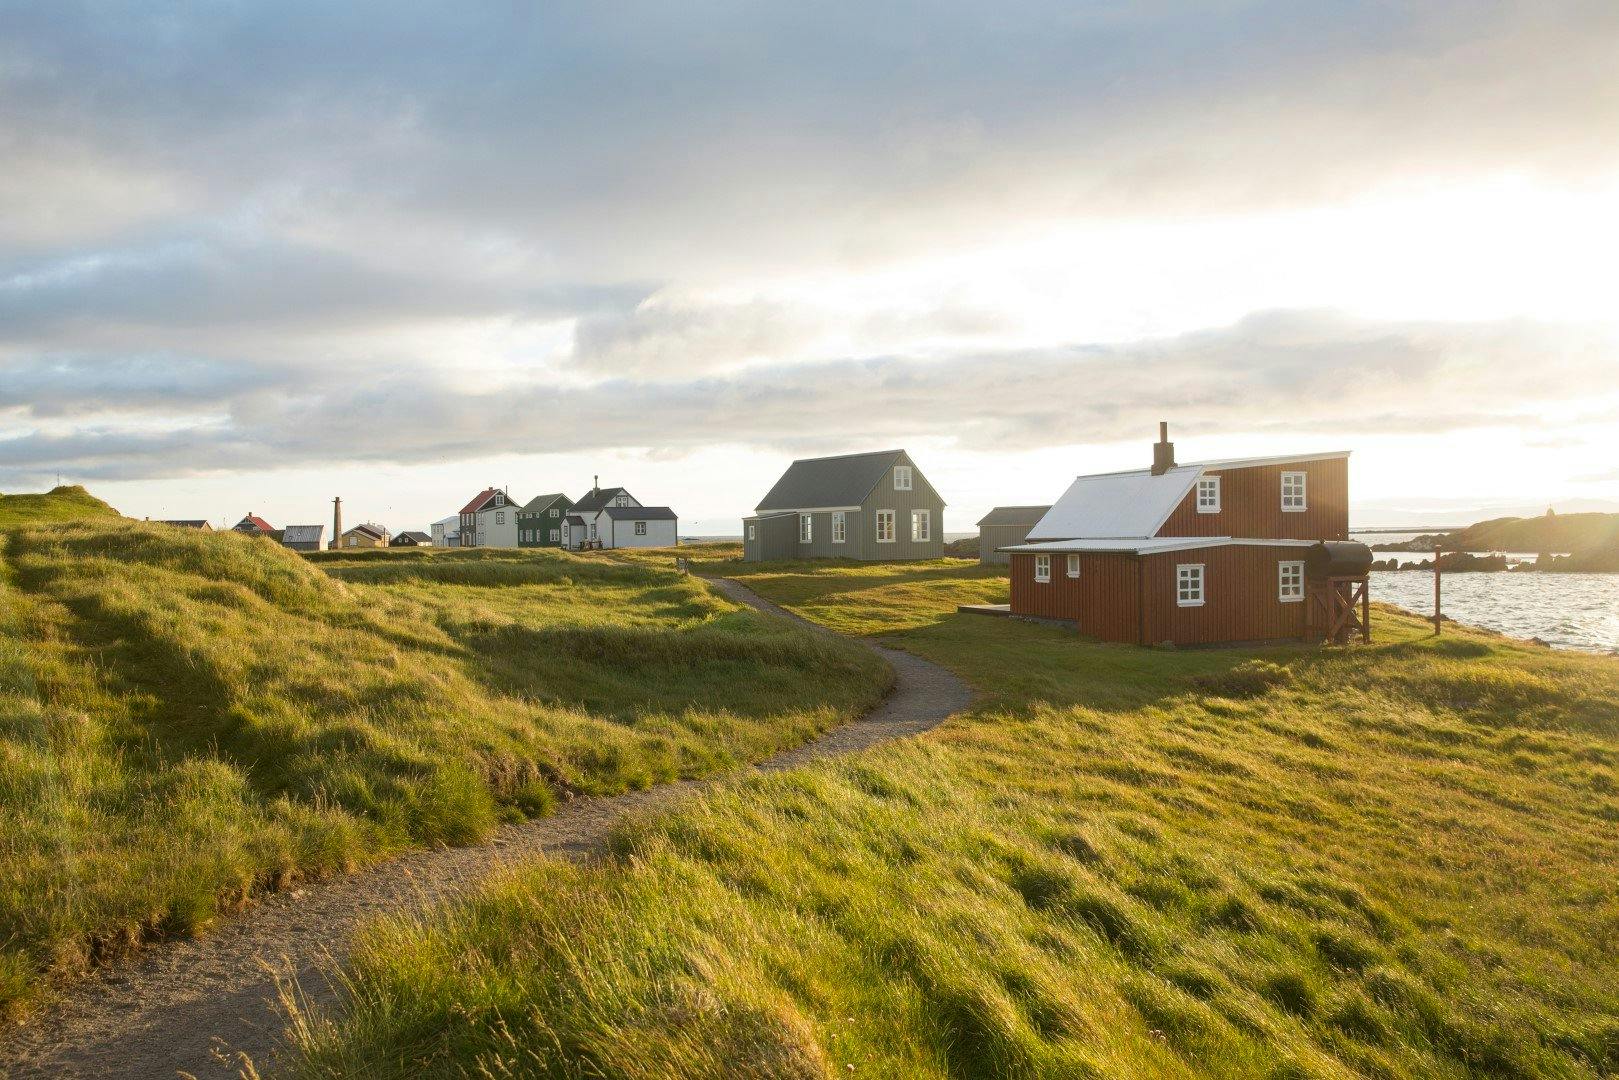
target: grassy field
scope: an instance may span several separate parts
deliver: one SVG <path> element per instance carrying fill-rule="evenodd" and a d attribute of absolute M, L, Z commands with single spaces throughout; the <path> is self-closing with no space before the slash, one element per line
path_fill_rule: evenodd
<path fill-rule="evenodd" d="M 540 862 L 421 922 L 382 921 L 359 952 L 346 1005 L 332 1016 L 300 1016 L 298 1076 L 813 1077 L 1324 1077 L 1603 1076 L 1619 1071 L 1619 663 L 1459 630 L 1435 641 L 1417 619 L 1376 609 L 1374 647 L 1173 652 L 1091 644 L 1055 629 L 953 613 L 954 601 L 995 599 L 997 586 L 974 566 L 724 565 L 695 550 L 691 555 L 828 624 L 876 634 L 955 669 L 982 692 L 971 713 L 927 735 L 846 759 L 737 783 L 619 831 L 610 860 L 586 868 Z"/>
<path fill-rule="evenodd" d="M 46 496 L 5 496 L 0 527 L 0 1015 L 26 1007 L 51 981 L 153 937 L 194 932 L 262 890 L 302 877 L 342 871 L 415 845 L 478 841 L 505 819 L 543 813 L 563 793 L 608 793 L 728 770 L 796 744 L 872 705 L 891 676 L 864 648 L 784 626 L 714 595 L 703 582 L 673 573 L 671 561 L 633 565 L 556 553 L 387 551 L 307 560 L 263 539 L 124 521 L 74 488 Z"/>

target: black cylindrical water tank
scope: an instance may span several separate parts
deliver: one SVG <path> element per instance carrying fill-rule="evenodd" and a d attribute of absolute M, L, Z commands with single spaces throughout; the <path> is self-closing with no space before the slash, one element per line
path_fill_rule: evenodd
<path fill-rule="evenodd" d="M 1309 549 L 1306 558 L 1307 573 L 1312 578 L 1343 577 L 1358 577 L 1368 573 L 1373 561 L 1373 553 L 1367 545 L 1354 541 L 1321 541 Z"/>

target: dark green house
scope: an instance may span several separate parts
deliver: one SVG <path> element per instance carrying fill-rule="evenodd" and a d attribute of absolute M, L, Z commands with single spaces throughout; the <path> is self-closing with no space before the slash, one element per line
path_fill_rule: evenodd
<path fill-rule="evenodd" d="M 537 496 L 517 511 L 518 543 L 519 548 L 551 547 L 556 548 L 562 547 L 564 536 L 564 519 L 573 506 L 573 501 L 562 493 Z"/>

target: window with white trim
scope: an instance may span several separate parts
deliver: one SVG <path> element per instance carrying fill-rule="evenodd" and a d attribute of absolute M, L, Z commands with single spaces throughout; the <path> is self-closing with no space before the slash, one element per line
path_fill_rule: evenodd
<path fill-rule="evenodd" d="M 622 494 L 614 498 L 614 505 L 624 507 L 631 505 L 631 498 L 626 494 Z"/>
<path fill-rule="evenodd" d="M 876 543 L 891 543 L 896 541 L 896 515 L 894 510 L 877 510 L 874 515 Z"/>
<path fill-rule="evenodd" d="M 1302 471 L 1286 471 L 1281 474 L 1281 509 L 1285 512 L 1298 512 L 1307 510 L 1307 474 Z"/>
<path fill-rule="evenodd" d="M 1302 602 L 1305 596 L 1304 579 L 1305 563 L 1301 561 L 1284 561 L 1279 563 L 1278 597 L 1281 602 Z"/>
<path fill-rule="evenodd" d="M 557 529 L 551 529 L 549 532 L 549 541 L 552 543 L 558 543 L 560 538 L 560 531 Z"/>
<path fill-rule="evenodd" d="M 908 491 L 913 489 L 913 471 L 911 466 L 903 465 L 894 466 L 894 491 Z"/>
<path fill-rule="evenodd" d="M 1179 564 L 1177 568 L 1177 605 L 1183 607 L 1204 605 L 1204 564 Z"/>
<path fill-rule="evenodd" d="M 549 516 L 554 519 L 559 518 L 560 514 L 560 508 L 553 508 L 549 510 Z"/>
<path fill-rule="evenodd" d="M 643 521 L 636 521 L 634 524 L 634 535 L 641 536 L 647 535 L 647 522 Z"/>
<path fill-rule="evenodd" d="M 505 521 L 505 515 L 503 511 L 498 511 L 495 516 L 497 525 L 504 525 Z"/>
<path fill-rule="evenodd" d="M 1066 556 L 1066 576 L 1070 578 L 1078 578 L 1080 575 L 1080 556 L 1071 554 Z"/>
<path fill-rule="evenodd" d="M 1039 583 L 1049 583 L 1051 579 L 1051 555 L 1042 554 L 1034 556 L 1034 580 Z"/>
<path fill-rule="evenodd" d="M 597 524 L 593 522 L 589 526 L 589 539 L 593 540 L 597 539 Z"/>
<path fill-rule="evenodd" d="M 1202 477 L 1197 482 L 1196 508 L 1198 513 L 1218 513 L 1221 509 L 1221 478 L 1218 476 Z"/>
<path fill-rule="evenodd" d="M 911 514 L 911 537 L 913 542 L 928 542 L 931 538 L 931 510 L 913 510 Z"/>
<path fill-rule="evenodd" d="M 808 543 L 812 542 L 813 529 L 813 515 L 809 514 L 800 514 L 800 543 Z"/>
<path fill-rule="evenodd" d="M 756 524 L 750 523 L 747 528 L 747 538 L 750 540 L 755 540 L 757 536 Z"/>
<path fill-rule="evenodd" d="M 832 515 L 832 543 L 839 544 L 846 542 L 846 511 L 834 511 Z"/>

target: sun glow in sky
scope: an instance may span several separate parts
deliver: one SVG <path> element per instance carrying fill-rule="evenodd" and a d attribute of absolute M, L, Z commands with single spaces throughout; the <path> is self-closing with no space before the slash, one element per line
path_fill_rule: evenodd
<path fill-rule="evenodd" d="M 159 17 L 136 4 L 85 15 L 61 5 L 0 12 L 0 490 L 78 480 L 131 514 L 235 520 L 251 508 L 278 524 L 323 520 L 331 497 L 396 529 L 425 526 L 493 482 L 520 496 L 585 488 L 594 474 L 680 511 L 688 534 L 728 533 L 793 456 L 906 446 L 947 498 L 947 529 L 967 529 L 990 504 L 1051 501 L 1076 473 L 1144 465 L 1157 420 L 1170 420 L 1183 459 L 1352 448 L 1355 516 L 1362 523 L 1619 496 L 1619 9 L 1608 3 L 1383 5 L 1240 3 L 938 5 L 924 15 L 848 6 L 598 9 L 568 20 L 540 11 L 399 13 L 386 5 L 235 7 Z"/>

